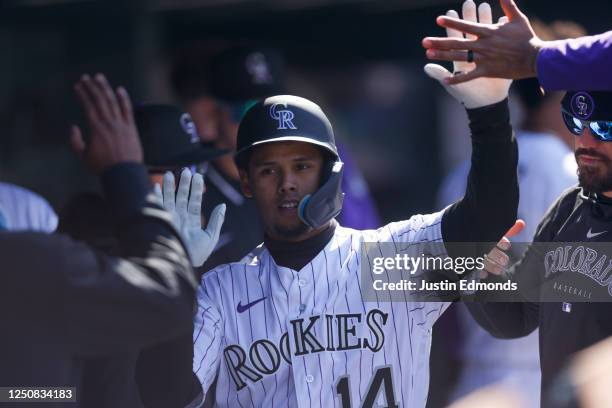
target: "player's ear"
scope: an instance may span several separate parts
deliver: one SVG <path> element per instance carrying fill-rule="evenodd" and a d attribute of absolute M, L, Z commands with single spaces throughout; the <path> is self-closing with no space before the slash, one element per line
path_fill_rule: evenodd
<path fill-rule="evenodd" d="M 253 195 L 250 187 L 248 173 L 247 171 L 243 169 L 239 169 L 239 172 L 241 188 L 243 195 L 248 198 L 253 198 Z"/>

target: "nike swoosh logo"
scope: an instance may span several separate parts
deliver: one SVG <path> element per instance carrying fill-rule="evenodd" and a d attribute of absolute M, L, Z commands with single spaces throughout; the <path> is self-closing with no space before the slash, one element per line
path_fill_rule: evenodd
<path fill-rule="evenodd" d="M 237 309 L 238 313 L 242 313 L 258 303 L 267 298 L 265 297 L 261 297 L 263 298 L 258 299 L 247 304 L 243 306 L 240 301 L 239 304 L 238 302 Z"/>
<path fill-rule="evenodd" d="M 596 233 L 592 233 L 591 228 L 590 228 L 587 233 L 586 236 L 588 239 L 596 237 L 607 232 L 608 231 L 604 231 Z"/>

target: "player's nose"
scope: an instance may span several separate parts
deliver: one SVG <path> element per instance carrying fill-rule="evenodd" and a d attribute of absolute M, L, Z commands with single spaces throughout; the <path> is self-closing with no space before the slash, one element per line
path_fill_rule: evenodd
<path fill-rule="evenodd" d="M 279 185 L 278 189 L 279 193 L 284 194 L 291 192 L 297 192 L 297 181 L 295 176 L 290 172 L 282 172 L 279 178 Z"/>

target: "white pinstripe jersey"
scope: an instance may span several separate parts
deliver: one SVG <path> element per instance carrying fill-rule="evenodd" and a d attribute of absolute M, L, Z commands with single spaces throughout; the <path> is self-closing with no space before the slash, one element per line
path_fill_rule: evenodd
<path fill-rule="evenodd" d="M 433 214 L 412 216 L 409 220 L 389 224 L 377 230 L 358 231 L 338 226 L 331 240 L 300 272 L 277 265 L 263 244 L 240 262 L 220 266 L 205 274 L 198 292 L 198 312 L 195 320 L 194 343 L 194 369 L 206 392 L 217 374 L 216 405 L 223 407 L 338 407 L 383 406 L 425 407 L 429 381 L 429 358 L 432 325 L 449 304 L 438 302 L 375 302 L 363 300 L 360 278 L 361 242 L 392 242 L 398 245 L 420 242 L 421 246 L 403 245 L 404 253 L 422 251 L 428 242 L 441 242 L 441 212 Z"/>

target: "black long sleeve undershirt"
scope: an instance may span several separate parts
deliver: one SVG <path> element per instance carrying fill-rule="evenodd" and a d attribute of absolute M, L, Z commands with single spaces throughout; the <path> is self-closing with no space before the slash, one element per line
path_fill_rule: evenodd
<path fill-rule="evenodd" d="M 510 302 L 487 302 L 485 293 L 478 302 L 465 302 L 469 312 L 479 325 L 495 337 L 509 339 L 522 337 L 527 335 L 537 328 L 539 324 L 539 303 L 531 301 L 517 302 L 516 295 L 509 295 Z M 543 217 L 536 230 L 533 242 L 551 242 L 574 208 L 576 197 L 581 191 L 577 188 L 567 189 L 559 198 Z M 489 276 L 488 281 L 501 281 L 510 278 L 520 283 L 521 288 L 531 288 L 537 292 L 531 294 L 530 299 L 535 298 L 539 292 L 539 275 L 531 272 L 538 270 L 544 255 L 534 246 L 530 246 L 519 261 L 508 270 L 503 277 Z M 496 295 L 498 301 L 501 295 Z"/>
<path fill-rule="evenodd" d="M 516 141 L 509 120 L 508 100 L 506 99 L 498 103 L 480 108 L 467 110 L 470 123 L 472 146 L 471 168 L 469 173 L 466 190 L 464 197 L 448 208 L 442 217 L 442 234 L 445 243 L 462 242 L 472 242 L 476 243 L 497 242 L 516 220 L 519 195 L 517 172 L 518 153 Z M 449 256 L 466 256 L 455 252 L 454 248 L 449 246 Z M 482 253 L 483 247 L 473 249 Z"/>

